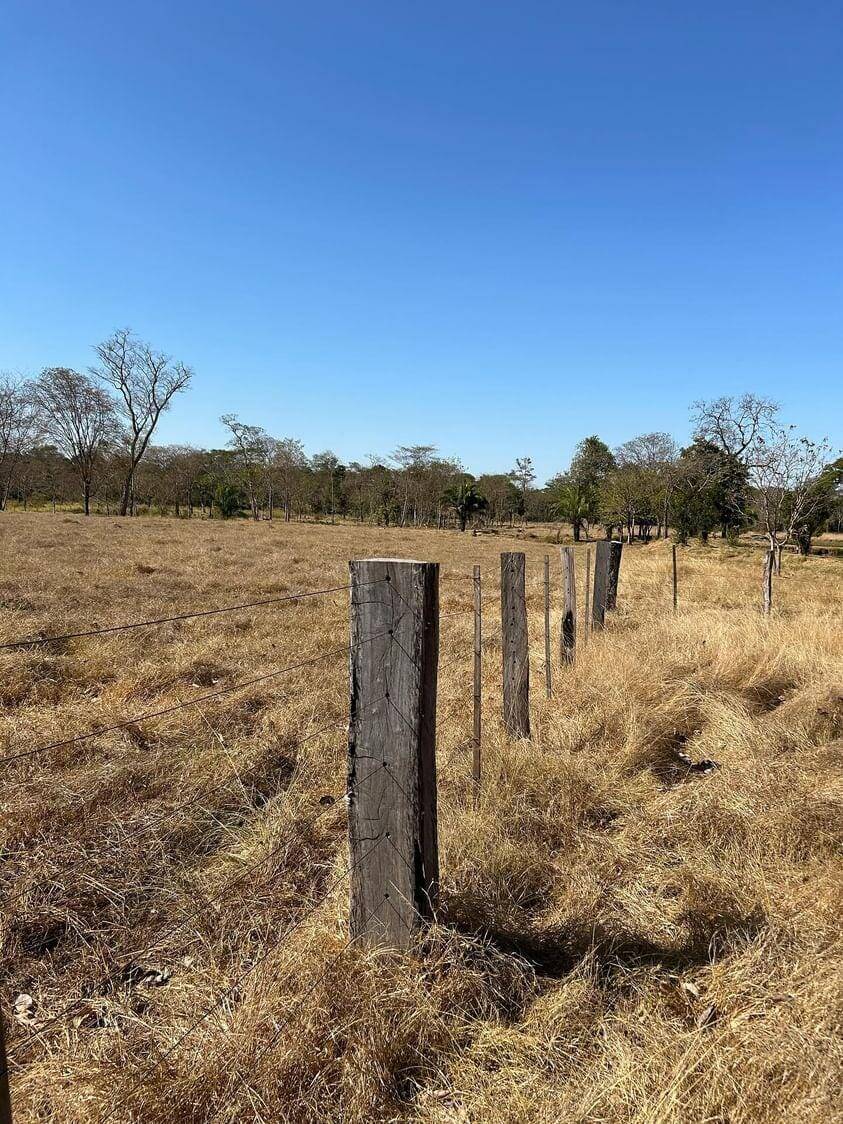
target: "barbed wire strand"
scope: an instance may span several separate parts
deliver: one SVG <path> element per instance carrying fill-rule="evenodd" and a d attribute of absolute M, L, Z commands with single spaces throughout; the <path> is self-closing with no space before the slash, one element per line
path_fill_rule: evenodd
<path fill-rule="evenodd" d="M 103 628 L 73 632 L 45 637 L 39 637 L 8 642 L 0 644 L 0 650 L 6 650 L 36 646 L 74 639 L 87 638 L 128 630 L 205 617 L 226 613 L 315 597 L 351 589 L 350 583 L 317 590 L 302 591 L 277 597 L 206 610 L 192 612 L 134 622 L 128 622 Z M 375 580 L 356 584 L 364 586 L 377 584 L 387 579 L 373 579 Z"/>
<path fill-rule="evenodd" d="M 136 960 L 145 959 L 167 940 L 216 901 L 224 897 L 230 890 L 281 851 L 286 845 L 286 841 L 281 841 L 260 859 L 248 865 L 233 878 L 228 880 L 220 889 L 205 897 L 199 906 L 159 934 L 152 943 L 140 952 L 133 954 Z M 88 998 L 80 998 L 72 1002 L 37 1029 L 39 1036 L 52 1027 L 67 1018 L 74 1010 L 90 1002 Z M 22 1042 L 7 1051 L 7 1059 L 12 1060 L 31 1040 Z M 336 805 L 332 804 L 322 809 L 309 823 L 311 827 L 320 819 L 334 809 Z M 380 765 L 356 785 L 357 789 L 387 767 Z M 107 977 L 103 984 L 113 988 L 116 982 L 112 975 Z"/>
<path fill-rule="evenodd" d="M 126 834 L 119 838 L 120 845 L 125 845 L 149 831 L 157 828 L 168 819 L 202 800 L 213 795 L 227 787 L 238 773 L 234 768 L 220 783 L 203 789 L 186 800 L 161 812 L 157 817 L 143 822 L 137 829 Z M 346 725 L 348 719 L 340 718 L 311 732 L 285 748 L 289 750 L 295 750 L 305 743 L 321 735 Z M 3 908 L 7 908 L 31 891 L 31 887 L 27 887 L 13 896 L 0 899 Z"/>
<path fill-rule="evenodd" d="M 174 713 L 187 708 L 257 684 L 301 668 L 315 664 L 325 659 L 342 654 L 348 654 L 352 649 L 352 645 L 345 645 L 287 666 L 238 683 L 159 710 L 150 712 L 98 729 L 70 738 L 47 744 L 19 753 L 0 757 L 0 765 L 35 756 L 44 752 L 80 743 L 105 734 L 136 725 L 142 722 Z M 370 642 L 389 634 L 382 633 L 364 639 L 361 644 Z"/>

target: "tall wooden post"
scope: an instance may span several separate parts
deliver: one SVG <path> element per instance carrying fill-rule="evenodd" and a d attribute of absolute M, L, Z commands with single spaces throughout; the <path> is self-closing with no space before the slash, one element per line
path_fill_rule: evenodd
<path fill-rule="evenodd" d="M 575 659 L 577 619 L 576 603 L 575 560 L 573 547 L 560 548 L 563 571 L 564 593 L 562 622 L 560 632 L 560 660 L 564 663 L 573 663 Z"/>
<path fill-rule="evenodd" d="M 591 588 L 591 547 L 588 546 L 586 552 L 585 600 L 584 627 L 583 641 L 586 646 L 588 642 L 588 637 L 591 627 L 591 612 L 590 608 Z"/>
<path fill-rule="evenodd" d="M 762 586 L 762 611 L 765 616 L 769 616 L 771 612 L 772 600 L 772 580 L 774 564 L 774 549 L 768 549 L 765 553 L 765 559 L 763 571 Z"/>
<path fill-rule="evenodd" d="M 473 573 L 474 602 L 474 684 L 473 701 L 474 705 L 473 724 L 473 759 L 474 807 L 478 804 L 481 778 L 481 741 L 482 719 L 482 594 L 480 565 L 475 565 Z"/>
<path fill-rule="evenodd" d="M 503 668 L 503 712 L 505 728 L 512 737 L 530 737 L 529 696 L 529 669 L 528 636 L 525 585 L 525 554 L 520 552 L 501 553 L 501 605 Z"/>
<path fill-rule="evenodd" d="M 779 543 L 776 545 L 774 562 L 775 560 L 775 566 L 774 571 L 776 576 L 780 576 L 781 573 L 783 545 Z"/>
<path fill-rule="evenodd" d="M 676 544 L 672 544 L 672 586 L 673 608 L 675 614 L 678 609 L 678 584 L 677 561 L 677 548 Z"/>
<path fill-rule="evenodd" d="M 599 629 L 604 627 L 606 612 L 616 607 L 618 578 L 619 574 L 621 554 L 623 543 L 615 541 L 601 540 L 596 544 L 592 609 L 592 628 Z"/>
<path fill-rule="evenodd" d="M 549 555 L 544 555 L 544 629 L 545 651 L 545 670 L 546 694 L 549 699 L 552 695 L 551 634 L 550 607 L 550 560 Z"/>
<path fill-rule="evenodd" d="M 623 548 L 623 543 L 619 541 L 610 541 L 609 548 L 608 579 L 606 593 L 606 610 L 610 611 L 615 609 L 617 605 L 617 596 L 621 559 Z"/>
<path fill-rule="evenodd" d="M 350 934 L 371 946 L 408 948 L 421 924 L 435 915 L 439 883 L 435 759 L 436 705 L 439 620 L 438 563 L 382 559 L 351 562 L 351 684 L 347 796 L 350 852 Z"/>
<path fill-rule="evenodd" d="M 601 540 L 596 545 L 596 555 L 595 559 L 592 606 L 592 629 L 600 629 L 604 626 L 609 575 L 609 567 L 611 548 L 611 543 L 606 540 Z"/>

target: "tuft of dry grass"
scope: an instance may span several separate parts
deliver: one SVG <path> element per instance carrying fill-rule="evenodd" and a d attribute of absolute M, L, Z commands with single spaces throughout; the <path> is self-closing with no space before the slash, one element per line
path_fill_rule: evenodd
<path fill-rule="evenodd" d="M 344 788 L 347 669 L 342 653 L 163 717 L 5 764 L 2 793 L 2 989 L 16 1121 L 207 1121 L 608 1122 L 820 1122 L 840 1117 L 841 835 L 843 716 L 841 561 L 786 557 L 769 622 L 759 617 L 760 556 L 749 549 L 680 549 L 680 613 L 670 613 L 670 555 L 665 543 L 625 550 L 618 611 L 569 668 L 555 667 L 555 697 L 534 690 L 532 741 L 507 741 L 500 724 L 499 550 L 523 548 L 528 554 L 532 657 L 536 682 L 543 667 L 541 557 L 552 551 L 559 628 L 559 567 L 554 548 L 534 538 L 356 527 L 159 520 L 70 519 L 32 514 L 1 517 L 0 643 L 345 584 L 348 558 L 384 554 L 440 560 L 442 605 L 439 762 L 442 914 L 409 954 L 366 952 L 348 945 Z M 213 692 L 347 644 L 347 593 L 0 654 L 0 745 L 6 757 Z M 483 790 L 474 810 L 470 782 L 472 564 L 482 564 L 485 596 Z M 718 763 L 709 773 L 689 770 L 687 759 Z M 578 579 L 584 576 L 584 547 L 577 547 Z"/>

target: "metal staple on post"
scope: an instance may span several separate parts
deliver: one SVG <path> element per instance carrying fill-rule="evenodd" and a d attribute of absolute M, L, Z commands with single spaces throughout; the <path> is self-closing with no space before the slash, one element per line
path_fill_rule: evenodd
<path fill-rule="evenodd" d="M 350 880 L 350 933 L 371 946 L 410 947 L 421 924 L 436 914 L 439 878 L 435 754 L 439 614 L 438 563 L 374 559 L 351 562 L 351 683 L 348 772 L 348 829 L 352 872 Z"/>

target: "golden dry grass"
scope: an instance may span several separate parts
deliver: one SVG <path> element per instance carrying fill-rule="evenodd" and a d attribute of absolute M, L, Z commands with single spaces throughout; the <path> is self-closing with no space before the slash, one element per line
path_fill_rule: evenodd
<path fill-rule="evenodd" d="M 841 725 L 841 561 L 786 557 L 770 623 L 758 616 L 760 554 L 717 547 L 681 550 L 681 612 L 669 613 L 669 551 L 661 543 L 625 552 L 618 613 L 572 669 L 556 669 L 555 697 L 543 699 L 540 560 L 548 545 L 529 538 L 534 740 L 510 744 L 499 727 L 498 551 L 516 547 L 512 538 L 336 526 L 84 519 L 60 515 L 3 516 L 0 642 L 346 583 L 349 557 L 385 554 L 441 560 L 440 811 L 444 910 L 410 957 L 347 948 L 344 789 L 347 670 L 343 654 L 168 716 L 3 766 L 2 984 L 16 1121 L 163 1121 L 688 1122 L 827 1121 L 839 1115 Z M 1 655 L 0 747 L 7 756 L 204 694 L 347 644 L 347 592 L 329 596 Z M 484 786 L 480 808 L 472 811 L 465 740 L 471 729 L 471 565 L 483 564 L 486 597 Z M 709 775 L 688 774 L 677 762 L 677 749 L 722 765 Z M 16 1020 L 11 1005 L 20 993 L 34 1001 Z"/>

